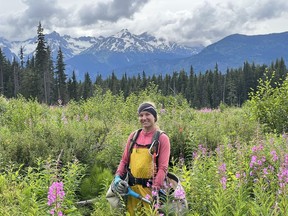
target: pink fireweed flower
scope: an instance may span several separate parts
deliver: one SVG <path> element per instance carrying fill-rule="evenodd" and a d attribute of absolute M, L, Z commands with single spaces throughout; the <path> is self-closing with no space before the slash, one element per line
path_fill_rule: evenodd
<path fill-rule="evenodd" d="M 157 196 L 158 194 L 159 193 L 155 190 L 152 190 L 152 196 Z"/>
<path fill-rule="evenodd" d="M 267 177 L 265 176 L 269 174 L 268 172 L 268 169 L 267 168 L 263 168 L 263 177 Z"/>
<path fill-rule="evenodd" d="M 151 198 L 152 197 L 148 194 L 146 194 L 145 199 L 150 200 Z"/>
<path fill-rule="evenodd" d="M 160 208 L 160 204 L 159 203 L 155 203 L 154 206 L 155 209 L 159 209 Z"/>
<path fill-rule="evenodd" d="M 200 144 L 198 147 L 198 149 L 203 153 L 201 154 L 205 156 L 207 152 L 207 149 Z"/>
<path fill-rule="evenodd" d="M 184 189 L 181 187 L 177 187 L 174 193 L 174 197 L 177 199 L 185 199 L 186 196 L 185 193 Z"/>
<path fill-rule="evenodd" d="M 226 171 L 226 164 L 224 163 L 222 164 L 218 167 L 219 174 L 220 173 L 225 173 Z"/>
<path fill-rule="evenodd" d="M 212 112 L 212 109 L 210 108 L 203 108 L 199 110 L 200 112 L 204 113 L 208 113 Z"/>
<path fill-rule="evenodd" d="M 65 193 L 63 187 L 63 182 L 53 182 L 49 189 L 48 196 L 48 203 L 46 203 L 50 206 L 54 203 L 58 201 L 62 201 L 65 195 Z"/>
<path fill-rule="evenodd" d="M 252 155 L 250 163 L 250 168 L 254 168 L 253 167 L 255 163 L 256 165 L 257 157 L 256 155 Z"/>
<path fill-rule="evenodd" d="M 220 181 L 220 182 L 222 185 L 223 189 L 226 189 L 227 178 L 224 176 L 223 176 Z"/>
<path fill-rule="evenodd" d="M 50 214 L 53 215 L 55 215 L 55 213 L 59 216 L 63 216 L 63 214 L 61 210 L 60 211 L 62 201 L 63 201 L 65 194 L 63 187 L 63 182 L 53 182 L 51 186 L 49 188 L 48 194 L 47 199 L 48 197 L 48 203 L 47 201 L 48 206 L 51 206 L 53 203 L 55 206 L 54 208 L 50 210 Z"/>
<path fill-rule="evenodd" d="M 241 178 L 241 174 L 238 172 L 236 172 L 235 176 L 238 180 L 239 179 Z"/>
<path fill-rule="evenodd" d="M 275 150 L 271 151 L 270 153 L 272 156 L 272 161 L 274 162 L 278 160 L 278 158 L 277 154 Z"/>
<path fill-rule="evenodd" d="M 282 188 L 286 186 L 288 183 L 288 166 L 287 168 L 283 167 L 281 167 L 279 173 L 277 174 L 279 182 L 279 186 Z"/>
<path fill-rule="evenodd" d="M 193 159 L 197 159 L 198 157 L 198 153 L 197 152 L 193 152 L 193 156 L 192 154 Z"/>
<path fill-rule="evenodd" d="M 288 154 L 285 154 L 284 159 L 284 166 L 288 167 Z"/>
<path fill-rule="evenodd" d="M 253 146 L 252 148 L 252 152 L 255 152 L 263 150 L 264 146 L 263 148 L 263 144 L 262 146 L 261 144 L 257 146 Z"/>
<path fill-rule="evenodd" d="M 262 166 L 263 162 L 262 160 L 258 160 L 257 163 L 259 166 Z"/>
<path fill-rule="evenodd" d="M 149 187 L 151 186 L 150 182 L 148 180 L 146 186 Z"/>

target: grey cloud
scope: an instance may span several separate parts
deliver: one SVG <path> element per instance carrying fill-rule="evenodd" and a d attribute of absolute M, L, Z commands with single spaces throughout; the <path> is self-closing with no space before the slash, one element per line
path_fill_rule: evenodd
<path fill-rule="evenodd" d="M 248 0 L 246 3 L 242 2 L 238 3 L 224 3 L 215 5 L 205 2 L 196 8 L 191 12 L 191 16 L 182 16 L 170 23 L 170 29 L 161 29 L 165 32 L 177 32 L 182 43 L 191 45 L 198 44 L 200 40 L 205 46 L 215 42 L 230 34 L 254 31 L 259 23 L 264 22 L 268 19 L 278 18 L 279 17 L 288 11 L 288 3 L 286 0 L 274 1 L 267 1 L 259 0 L 252 5 Z"/>
<path fill-rule="evenodd" d="M 81 20 L 81 24 L 87 25 L 94 24 L 98 21 L 106 21 L 115 22 L 122 18 L 129 18 L 133 16 L 135 12 L 139 11 L 149 0 L 114 0 L 108 3 L 100 3 L 97 5 L 86 5 L 82 7 L 79 11 L 79 16 Z"/>
<path fill-rule="evenodd" d="M 251 12 L 251 17 L 257 20 L 263 20 L 274 18 L 276 18 L 282 15 L 283 11 L 287 13 L 288 7 L 288 1 L 286 0 L 279 0 L 277 1 L 257 1 L 257 3 L 256 5 Z"/>
<path fill-rule="evenodd" d="M 12 35 L 29 35 L 29 36 L 37 34 L 37 27 L 39 22 L 41 22 L 45 30 L 51 28 L 50 30 L 54 30 L 53 28 L 55 25 L 59 25 L 66 15 L 66 11 L 57 5 L 57 0 L 23 0 L 23 3 L 27 5 L 27 9 L 24 11 L 15 15 L 6 18 L 6 20 L 9 25 L 14 27 L 10 29 Z"/>

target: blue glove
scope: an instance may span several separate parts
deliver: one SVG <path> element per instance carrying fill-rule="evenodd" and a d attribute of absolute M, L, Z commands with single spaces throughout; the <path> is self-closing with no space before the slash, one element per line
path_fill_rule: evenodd
<path fill-rule="evenodd" d="M 116 175 L 114 179 L 114 184 L 117 188 L 117 184 L 118 185 L 121 180 L 122 182 L 122 180 L 119 175 Z"/>
<path fill-rule="evenodd" d="M 113 182 L 114 184 L 112 191 L 114 191 L 120 194 L 121 196 L 127 194 L 129 185 L 128 184 L 127 182 L 121 179 L 119 175 L 116 175 Z"/>

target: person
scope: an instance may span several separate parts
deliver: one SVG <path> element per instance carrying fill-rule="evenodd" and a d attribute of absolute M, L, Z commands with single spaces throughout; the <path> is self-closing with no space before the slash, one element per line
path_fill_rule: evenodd
<path fill-rule="evenodd" d="M 148 197 L 146 196 L 157 198 L 157 194 L 162 187 L 164 187 L 164 182 L 168 169 L 170 153 L 170 140 L 166 133 L 161 133 L 159 137 L 157 164 L 150 151 L 154 133 L 158 130 L 160 130 L 159 126 L 156 124 L 157 120 L 157 112 L 154 104 L 150 102 L 144 102 L 138 108 L 138 118 L 141 125 L 142 129 L 136 139 L 131 151 L 130 150 L 130 146 L 131 140 L 134 135 L 134 131 L 129 135 L 126 146 L 116 172 L 115 174 L 114 183 L 117 188 L 121 191 L 121 186 L 125 185 L 123 180 L 128 173 L 129 179 L 128 183 L 132 190 L 144 197 Z M 142 201 L 131 196 L 128 196 L 126 206 L 128 213 L 132 216 L 137 212 L 140 212 L 144 209 L 149 209 L 149 204 L 143 202 Z"/>

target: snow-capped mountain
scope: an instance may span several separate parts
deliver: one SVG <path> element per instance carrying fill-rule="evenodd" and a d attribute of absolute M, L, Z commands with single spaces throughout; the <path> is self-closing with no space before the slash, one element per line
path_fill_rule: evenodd
<path fill-rule="evenodd" d="M 52 53 L 53 58 L 55 61 L 59 47 L 61 47 L 66 65 L 66 73 L 71 76 L 73 69 L 80 80 L 84 78 L 84 73 L 88 72 L 93 80 L 99 73 L 104 78 L 113 72 L 120 76 L 127 72 L 131 75 L 131 73 L 137 74 L 142 72 L 145 68 L 133 72 L 129 69 L 130 67 L 135 68 L 135 65 L 141 64 L 144 62 L 157 60 L 169 60 L 191 56 L 196 54 L 204 47 L 195 47 L 195 48 L 183 46 L 176 43 L 157 38 L 145 32 L 144 34 L 136 35 L 131 33 L 126 29 L 124 29 L 114 35 L 107 37 L 84 37 L 74 38 L 68 35 L 62 36 L 55 31 L 45 35 L 45 39 Z M 37 43 L 37 37 L 32 38 L 23 41 L 14 41 L 10 42 L 4 38 L 0 38 L 0 46 L 5 55 L 9 59 L 18 58 L 21 46 L 23 47 L 24 55 L 27 58 L 32 56 L 35 51 Z"/>
<path fill-rule="evenodd" d="M 266 35 L 251 35 L 251 36 L 236 34 L 227 36 L 219 41 L 206 47 L 186 47 L 145 33 L 137 35 L 131 33 L 126 29 L 123 30 L 114 35 L 107 37 L 84 37 L 74 38 L 67 35 L 61 36 L 56 32 L 49 33 L 45 37 L 55 60 L 60 46 L 63 53 L 66 66 L 66 73 L 70 76 L 74 70 L 78 80 L 84 80 L 84 73 L 89 73 L 92 80 L 99 74 L 105 79 L 113 73 L 120 79 L 125 72 L 127 76 L 142 74 L 143 70 L 148 76 L 171 73 L 183 70 L 189 73 L 192 66 L 195 73 L 204 72 L 208 70 L 214 70 L 216 63 L 219 70 L 224 73 L 229 69 L 242 67 L 244 62 L 269 65 L 278 59 L 283 58 L 287 63 L 288 41 L 288 32 L 268 34 Z M 0 46 L 1 50 L 9 60 L 19 57 L 20 47 L 23 47 L 26 58 L 32 55 L 35 50 L 37 38 L 36 37 L 23 41 L 10 41 L 0 37 Z"/>

